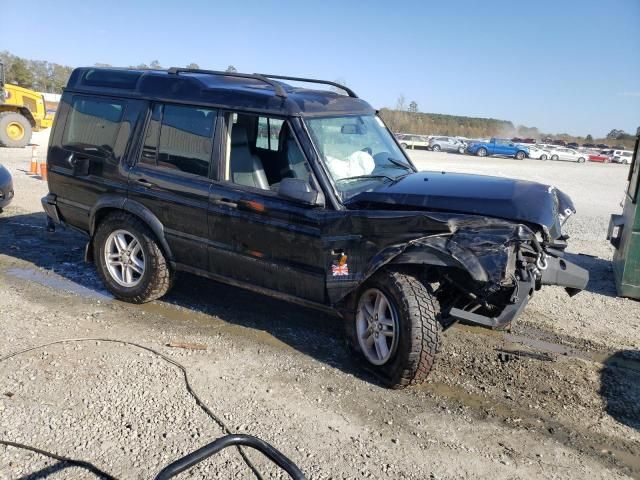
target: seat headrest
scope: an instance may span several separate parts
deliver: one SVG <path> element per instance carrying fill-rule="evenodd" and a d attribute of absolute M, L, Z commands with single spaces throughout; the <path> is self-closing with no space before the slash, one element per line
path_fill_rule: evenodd
<path fill-rule="evenodd" d="M 234 146 L 248 145 L 248 137 L 247 132 L 244 126 L 236 124 L 237 125 L 233 125 L 231 133 L 231 145 Z"/>

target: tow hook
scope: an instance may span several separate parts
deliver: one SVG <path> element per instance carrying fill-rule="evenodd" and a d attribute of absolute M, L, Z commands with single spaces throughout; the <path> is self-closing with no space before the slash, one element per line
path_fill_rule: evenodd
<path fill-rule="evenodd" d="M 536 265 L 539 270 L 542 271 L 546 270 L 548 267 L 547 256 L 544 252 L 540 252 L 540 253 L 536 262 Z"/>

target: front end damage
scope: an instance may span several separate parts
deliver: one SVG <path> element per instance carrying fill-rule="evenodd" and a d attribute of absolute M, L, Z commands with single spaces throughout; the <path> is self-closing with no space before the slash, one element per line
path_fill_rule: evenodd
<path fill-rule="evenodd" d="M 589 272 L 565 259 L 563 251 L 551 247 L 552 243 L 538 236 L 526 225 L 491 219 L 466 218 L 449 221 L 452 233 L 420 238 L 410 242 L 402 254 L 394 259 L 393 263 L 421 264 L 430 265 L 429 272 L 436 272 L 430 278 L 437 278 L 438 287 L 436 293 L 440 300 L 446 328 L 457 321 L 472 323 L 491 328 L 505 328 L 522 312 L 533 293 L 544 285 L 557 285 L 565 287 L 569 295 L 574 295 L 587 286 Z"/>

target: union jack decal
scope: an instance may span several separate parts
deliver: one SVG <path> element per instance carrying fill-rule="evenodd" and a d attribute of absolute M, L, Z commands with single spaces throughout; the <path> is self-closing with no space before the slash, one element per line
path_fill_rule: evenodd
<path fill-rule="evenodd" d="M 349 274 L 348 264 L 345 263 L 340 265 L 336 265 L 336 264 L 332 265 L 332 275 L 335 276 L 348 276 Z"/>

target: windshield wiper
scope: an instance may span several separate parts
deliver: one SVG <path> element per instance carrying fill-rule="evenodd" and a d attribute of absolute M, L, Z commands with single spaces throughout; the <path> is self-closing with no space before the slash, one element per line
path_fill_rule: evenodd
<path fill-rule="evenodd" d="M 336 182 L 364 179 L 375 179 L 382 178 L 386 179 L 390 181 L 396 180 L 392 177 L 385 175 L 379 175 L 375 174 L 377 175 L 361 175 L 350 177 L 341 178 L 336 180 Z"/>
<path fill-rule="evenodd" d="M 413 173 L 413 168 L 408 164 L 396 159 L 392 158 L 393 157 L 388 157 L 388 160 L 396 166 L 400 167 L 406 170 L 411 170 Z"/>

